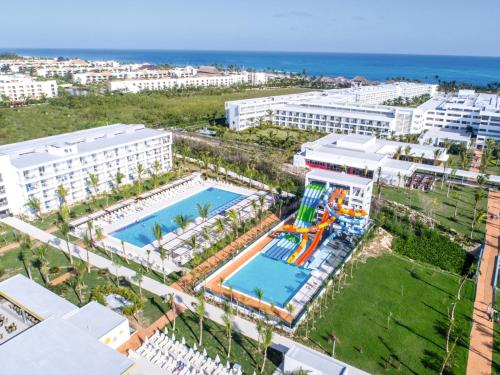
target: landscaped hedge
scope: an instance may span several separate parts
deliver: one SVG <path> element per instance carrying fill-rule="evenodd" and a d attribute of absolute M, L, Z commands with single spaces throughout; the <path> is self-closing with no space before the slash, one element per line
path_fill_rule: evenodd
<path fill-rule="evenodd" d="M 475 258 L 465 251 L 462 247 L 434 229 L 427 227 L 420 222 L 410 222 L 408 219 L 399 217 L 391 210 L 385 209 L 382 213 L 377 216 L 377 220 L 382 227 L 390 232 L 394 236 L 392 247 L 395 252 L 413 259 L 436 266 L 444 270 L 460 274 L 467 274 Z"/>
<path fill-rule="evenodd" d="M 127 288 L 123 288 L 117 287 L 111 284 L 103 285 L 93 288 L 91 296 L 91 300 L 95 300 L 103 305 L 106 305 L 105 296 L 111 294 L 115 294 L 121 296 L 133 304 L 126 306 L 122 308 L 122 313 L 128 316 L 133 315 L 144 307 L 144 301 L 136 293 L 131 290 Z"/>

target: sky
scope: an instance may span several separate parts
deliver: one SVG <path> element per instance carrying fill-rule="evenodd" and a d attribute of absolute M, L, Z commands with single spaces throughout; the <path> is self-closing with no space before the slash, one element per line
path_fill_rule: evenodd
<path fill-rule="evenodd" d="M 0 12 L 0 48 L 78 48 L 220 50 L 351 52 L 380 53 L 399 53 L 500 56 L 500 33 L 494 20 L 500 13 L 500 0 L 421 0 L 417 1 L 401 0 L 186 0 L 88 0 L 81 2 L 54 0 L 3 1 Z"/>

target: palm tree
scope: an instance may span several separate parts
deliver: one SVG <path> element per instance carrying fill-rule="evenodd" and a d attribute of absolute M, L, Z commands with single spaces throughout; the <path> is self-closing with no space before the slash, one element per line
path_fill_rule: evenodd
<path fill-rule="evenodd" d="M 226 329 L 226 333 L 228 342 L 227 354 L 227 358 L 230 358 L 231 352 L 232 337 L 232 333 L 234 326 L 234 310 L 229 303 L 225 303 L 224 306 L 224 310 L 225 312 L 222 317 L 223 322 Z"/>
<path fill-rule="evenodd" d="M 81 306 L 82 303 L 83 305 L 83 300 L 82 291 L 85 287 L 84 278 L 86 270 L 85 264 L 84 263 L 80 263 L 72 269 L 75 271 L 75 276 L 70 282 L 71 285 L 75 291 L 78 297 Z"/>
<path fill-rule="evenodd" d="M 116 285 L 119 286 L 119 268 L 121 267 L 122 263 L 121 258 L 117 255 L 113 253 L 111 253 L 111 260 L 115 269 L 116 281 Z"/>
<path fill-rule="evenodd" d="M 213 227 L 217 232 L 218 234 L 222 234 L 225 230 L 225 223 L 224 219 L 220 218 L 217 218 L 214 223 L 213 226 Z"/>
<path fill-rule="evenodd" d="M 197 241 L 196 235 L 194 235 L 184 242 L 192 249 L 194 255 L 199 245 Z"/>
<path fill-rule="evenodd" d="M 100 242 L 101 246 L 109 257 L 109 254 L 104 241 L 105 237 L 105 236 L 104 232 L 102 228 L 98 226 L 98 227 L 95 228 L 95 237 L 96 241 Z"/>
<path fill-rule="evenodd" d="M 260 319 L 258 319 L 256 323 L 256 328 L 258 336 L 257 344 L 257 351 L 260 351 L 260 347 L 265 326 L 264 321 Z"/>
<path fill-rule="evenodd" d="M 380 202 L 381 191 L 382 185 L 382 178 L 381 180 L 382 169 L 383 168 L 379 167 L 377 169 L 377 182 L 376 180 L 378 200 Z"/>
<path fill-rule="evenodd" d="M 293 304 L 292 303 L 288 303 L 286 306 L 286 309 L 288 313 L 290 320 L 290 328 L 291 330 L 292 322 L 292 315 L 295 309 Z"/>
<path fill-rule="evenodd" d="M 82 239 L 83 242 L 85 246 L 87 257 L 86 266 L 87 264 L 87 271 L 91 270 L 90 269 L 89 254 L 89 249 L 93 249 L 94 243 L 87 234 L 88 233 L 84 233 Z"/>
<path fill-rule="evenodd" d="M 264 349 L 263 356 L 263 361 L 261 369 L 261 373 L 265 372 L 264 371 L 267 357 L 267 351 L 272 342 L 273 336 L 273 332 L 271 327 L 267 326 L 266 326 L 263 337 L 262 343 L 263 351 Z"/>
<path fill-rule="evenodd" d="M 161 240 L 163 236 L 162 229 L 161 225 L 157 223 L 156 222 L 153 228 L 153 234 L 158 244 L 158 246 L 156 247 L 160 248 L 161 246 Z"/>
<path fill-rule="evenodd" d="M 259 288 L 255 288 L 254 291 L 254 292 L 258 299 L 259 303 L 258 308 L 259 312 L 261 312 L 261 302 L 263 298 L 264 294 L 264 292 L 263 290 Z"/>
<path fill-rule="evenodd" d="M 70 224 L 65 222 L 60 225 L 59 230 L 62 236 L 64 237 L 66 244 L 68 255 L 69 261 L 72 266 L 73 262 L 69 236 L 70 232 Z"/>
<path fill-rule="evenodd" d="M 44 245 L 40 246 L 36 249 L 37 266 L 43 279 L 45 284 L 46 284 L 50 283 L 49 272 L 48 273 L 49 266 L 47 258 L 47 247 Z"/>
<path fill-rule="evenodd" d="M 475 215 L 471 223 L 471 228 L 470 239 L 472 239 L 475 226 L 478 224 L 486 220 L 487 215 L 486 211 L 482 210 L 478 210 L 475 214 Z"/>
<path fill-rule="evenodd" d="M 41 216 L 41 205 L 40 200 L 36 197 L 32 197 L 26 202 L 25 206 L 29 208 L 33 214 L 35 214 L 39 219 L 43 218 Z"/>
<path fill-rule="evenodd" d="M 199 339 L 198 346 L 202 345 L 203 323 L 204 316 L 206 311 L 205 300 L 205 296 L 203 291 L 198 294 L 196 303 L 194 303 L 194 311 L 197 317 L 198 317 L 199 325 Z"/>
<path fill-rule="evenodd" d="M 332 358 L 336 356 L 335 355 L 336 343 L 339 341 L 337 336 L 332 332 L 333 333 L 328 334 L 328 340 L 332 342 L 332 355 L 331 353 Z"/>
<path fill-rule="evenodd" d="M 477 176 L 476 181 L 480 188 L 484 188 L 484 186 L 487 182 L 489 177 L 490 176 L 481 174 Z"/>
<path fill-rule="evenodd" d="M 400 157 L 402 153 L 402 146 L 398 146 L 396 150 L 394 155 L 394 159 L 399 160 L 400 160 Z"/>
<path fill-rule="evenodd" d="M 183 233 L 188 226 L 193 220 L 193 218 L 192 217 L 187 215 L 179 214 L 174 219 L 174 220 L 179 228 L 180 228 Z"/>
<path fill-rule="evenodd" d="M 66 203 L 66 200 L 68 193 L 64 186 L 61 183 L 56 190 L 56 194 L 58 197 L 61 205 Z"/>
<path fill-rule="evenodd" d="M 211 205 L 210 203 L 206 203 L 202 205 L 201 205 L 198 203 L 196 203 L 196 208 L 198 212 L 199 216 L 199 217 L 203 219 L 203 221 L 206 221 L 210 213 L 210 209 Z"/>
<path fill-rule="evenodd" d="M 92 220 L 88 220 L 86 224 L 87 224 L 87 232 L 91 242 L 94 242 L 93 235 L 92 233 L 94 228 L 94 224 Z"/>
<path fill-rule="evenodd" d="M 125 176 L 124 174 L 119 171 L 117 171 L 114 177 L 115 181 L 115 188 L 117 192 L 120 192 L 120 186 L 122 183 Z"/>
<path fill-rule="evenodd" d="M 167 253 L 165 249 L 160 245 L 159 249 L 158 249 L 161 262 L 162 262 L 162 266 L 163 282 L 166 283 L 165 266 L 165 262 L 167 255 Z"/>
<path fill-rule="evenodd" d="M 156 188 L 158 187 L 159 181 L 159 173 L 161 170 L 162 166 L 160 162 L 161 161 L 155 160 L 152 165 L 151 167 L 150 174 L 153 181 L 153 187 Z"/>
<path fill-rule="evenodd" d="M 145 169 L 143 165 L 144 164 L 138 163 L 136 167 L 137 181 L 136 190 L 136 194 L 139 195 L 142 193 L 144 185 L 143 184 L 143 176 L 145 172 Z"/>
<path fill-rule="evenodd" d="M 440 149 L 435 149 L 433 152 L 433 165 L 437 165 L 438 163 L 438 159 L 441 155 L 442 154 L 442 150 Z"/>
<path fill-rule="evenodd" d="M 228 218 L 231 224 L 232 229 L 235 236 L 238 236 L 239 228 L 239 223 L 240 219 L 239 214 L 236 210 L 232 209 L 227 211 Z"/>
<path fill-rule="evenodd" d="M 88 183 L 91 188 L 93 191 L 93 199 L 96 200 L 98 195 L 99 177 L 95 174 L 89 173 L 88 176 Z"/>
<path fill-rule="evenodd" d="M 31 239 L 28 235 L 23 235 L 21 240 L 20 247 L 20 251 L 18 255 L 18 259 L 22 262 L 26 270 L 27 274 L 30 279 L 32 279 L 31 265 L 31 261 L 32 249 L 33 245 Z"/>
<path fill-rule="evenodd" d="M 475 191 L 474 196 L 474 203 L 473 220 L 476 216 L 476 214 L 477 208 L 481 200 L 484 196 L 484 190 L 479 190 L 479 189 Z"/>
<path fill-rule="evenodd" d="M 141 298 L 143 297 L 142 289 L 143 275 L 144 277 L 142 268 L 141 267 L 132 277 L 132 280 L 138 285 Z"/>
<path fill-rule="evenodd" d="M 409 145 L 405 147 L 404 152 L 405 156 L 405 160 L 408 161 L 409 159 L 409 157 L 411 153 L 411 145 L 410 147 Z"/>
<path fill-rule="evenodd" d="M 452 194 L 452 198 L 453 198 L 455 202 L 454 209 L 454 216 L 452 217 L 456 218 L 458 209 L 458 205 L 460 201 L 460 196 L 458 192 L 453 192 Z"/>
<path fill-rule="evenodd" d="M 174 293 L 169 293 L 169 294 L 162 297 L 164 303 L 165 303 L 169 306 L 173 313 L 173 324 L 172 328 L 175 333 L 176 327 L 176 317 L 177 317 L 175 301 L 175 297 Z"/>

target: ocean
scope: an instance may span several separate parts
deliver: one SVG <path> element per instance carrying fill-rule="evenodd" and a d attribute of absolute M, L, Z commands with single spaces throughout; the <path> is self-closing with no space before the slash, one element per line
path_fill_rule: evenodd
<path fill-rule="evenodd" d="M 341 76 L 352 78 L 359 75 L 371 80 L 383 81 L 395 77 L 405 77 L 426 82 L 453 81 L 482 85 L 500 81 L 500 57 L 449 56 L 343 53 L 278 52 L 224 51 L 157 50 L 70 49 L 5 49 L 0 47 L 0 52 L 13 52 L 26 56 L 49 57 L 76 57 L 92 60 L 112 59 L 123 62 L 181 65 L 203 65 L 218 64 L 223 66 L 234 65 L 244 68 L 254 68 L 258 70 L 271 70 L 300 73 L 304 71 L 310 76 Z"/>

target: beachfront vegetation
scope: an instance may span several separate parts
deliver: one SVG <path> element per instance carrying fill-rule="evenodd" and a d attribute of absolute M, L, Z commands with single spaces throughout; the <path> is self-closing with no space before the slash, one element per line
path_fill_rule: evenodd
<path fill-rule="evenodd" d="M 110 94 L 102 96 L 93 95 L 85 96 L 66 96 L 50 99 L 47 103 L 18 108 L 0 108 L 0 144 L 9 143 L 115 123 L 141 123 L 155 127 L 176 126 L 213 121 L 223 121 L 225 101 L 273 95 L 287 94 L 305 91 L 297 88 L 267 89 L 210 88 L 201 90 L 182 90 L 178 92 L 163 91 L 151 92 L 143 92 L 136 94 Z"/>
<path fill-rule="evenodd" d="M 468 354 L 468 344 L 474 295 L 474 286 L 472 282 L 435 268 L 394 255 L 383 255 L 376 258 L 370 258 L 364 263 L 357 261 L 351 277 L 349 270 L 315 308 L 310 309 L 309 317 L 300 327 L 295 337 L 316 349 L 331 355 L 335 341 L 335 357 L 372 373 L 411 373 L 416 374 L 439 373 L 444 364 L 446 374 L 465 374 Z M 456 302 L 456 307 L 453 320 L 449 314 Z M 456 298 L 462 283 L 460 298 Z"/>

